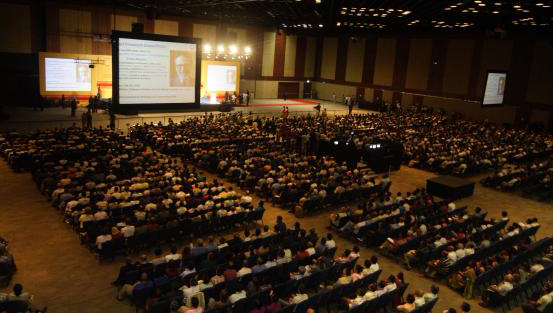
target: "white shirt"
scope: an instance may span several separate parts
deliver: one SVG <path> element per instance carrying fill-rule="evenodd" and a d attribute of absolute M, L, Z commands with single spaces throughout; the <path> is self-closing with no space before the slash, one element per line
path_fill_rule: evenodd
<path fill-rule="evenodd" d="M 391 283 L 387 284 L 384 288 L 384 289 L 386 292 L 390 292 L 396 289 L 397 287 L 395 283 Z"/>
<path fill-rule="evenodd" d="M 336 246 L 335 241 L 333 240 L 328 240 L 326 243 L 327 247 L 330 249 L 335 248 Z"/>
<path fill-rule="evenodd" d="M 462 249 L 457 249 L 455 252 L 457 259 L 460 259 L 465 257 L 466 255 L 465 250 L 461 248 Z"/>
<path fill-rule="evenodd" d="M 291 298 L 290 303 L 291 304 L 297 304 L 304 301 L 308 299 L 308 295 L 306 294 L 296 294 Z"/>
<path fill-rule="evenodd" d="M 98 249 L 102 249 L 102 244 L 105 242 L 112 240 L 112 236 L 109 234 L 105 235 L 99 235 L 96 240 L 96 244 L 98 248 Z"/>
<path fill-rule="evenodd" d="M 166 261 L 168 262 L 174 260 L 179 260 L 181 259 L 181 255 L 177 253 L 175 254 L 170 254 L 165 256 Z"/>
<path fill-rule="evenodd" d="M 426 302 L 424 298 L 424 296 L 422 297 L 415 297 L 415 302 L 414 302 L 417 308 L 423 306 Z"/>
<path fill-rule="evenodd" d="M 237 273 L 237 277 L 240 277 L 245 275 L 248 274 L 252 273 L 252 270 L 251 269 L 246 267 L 242 267 Z"/>
<path fill-rule="evenodd" d="M 498 293 L 502 296 L 504 296 L 510 291 L 513 289 L 513 285 L 509 282 L 505 281 L 501 283 L 500 283 L 497 289 Z"/>
<path fill-rule="evenodd" d="M 544 268 L 544 266 L 540 264 L 535 264 L 530 267 L 530 272 L 534 274 L 535 274 L 543 270 Z"/>
<path fill-rule="evenodd" d="M 425 302 L 429 302 L 437 298 L 437 295 L 434 294 L 430 292 L 429 293 L 425 293 L 423 296 L 423 297 L 425 301 Z"/>
<path fill-rule="evenodd" d="M 371 300 L 376 298 L 378 294 L 376 293 L 378 292 L 368 291 L 367 291 L 364 296 L 363 296 L 365 300 Z"/>
<path fill-rule="evenodd" d="M 538 304 L 537 309 L 538 311 L 543 312 L 544 310 L 553 300 L 550 294 L 545 294 L 538 299 L 537 304 Z"/>
<path fill-rule="evenodd" d="M 127 225 L 121 229 L 121 231 L 124 235 L 125 239 L 126 238 L 133 236 L 135 232 L 135 226 L 131 225 Z"/>
<path fill-rule="evenodd" d="M 94 217 L 96 221 L 107 219 L 108 217 L 107 213 L 104 211 L 98 211 L 98 212 L 94 214 Z"/>
<path fill-rule="evenodd" d="M 232 303 L 234 303 L 241 299 L 247 298 L 246 297 L 246 291 L 244 290 L 237 292 L 231 295 L 230 294 L 229 301 Z"/>

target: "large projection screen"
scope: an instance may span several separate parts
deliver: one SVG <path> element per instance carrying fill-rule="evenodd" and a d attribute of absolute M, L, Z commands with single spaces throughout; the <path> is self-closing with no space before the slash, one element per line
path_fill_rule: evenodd
<path fill-rule="evenodd" d="M 486 82 L 482 103 L 482 107 L 493 106 L 499 106 L 503 105 L 505 88 L 506 84 L 507 76 L 506 72 L 491 71 L 487 73 Z"/>
<path fill-rule="evenodd" d="M 199 92 L 201 61 L 200 40 L 191 38 L 122 32 L 113 32 L 113 63 L 114 103 L 119 112 L 132 109 L 147 110 L 167 110 L 199 108 Z"/>
<path fill-rule="evenodd" d="M 231 91 L 233 92 L 238 89 L 236 88 L 238 79 L 237 80 L 237 75 L 238 71 L 237 66 L 233 65 L 222 65 L 208 64 L 207 71 L 207 92 L 218 91 Z"/>
<path fill-rule="evenodd" d="M 49 92 L 54 91 L 86 91 L 90 92 L 92 88 L 91 69 L 91 60 L 85 60 L 62 58 L 56 58 L 46 57 L 44 60 L 45 87 L 45 91 Z"/>

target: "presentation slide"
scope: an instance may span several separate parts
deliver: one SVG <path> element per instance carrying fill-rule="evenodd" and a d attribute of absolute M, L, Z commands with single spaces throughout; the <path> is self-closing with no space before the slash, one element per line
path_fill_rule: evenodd
<path fill-rule="evenodd" d="M 485 89 L 484 96 L 482 104 L 483 106 L 488 105 L 494 105 L 503 104 L 505 85 L 506 83 L 507 73 L 489 72 L 487 76 L 486 84 Z"/>
<path fill-rule="evenodd" d="M 236 91 L 237 71 L 237 66 L 217 65 L 208 65 L 207 74 L 207 92 L 216 91 Z"/>
<path fill-rule="evenodd" d="M 126 104 L 184 103 L 195 103 L 196 59 L 197 44 L 124 38 L 119 38 L 119 68 L 119 104 Z"/>
<path fill-rule="evenodd" d="M 89 67 L 91 61 L 87 60 L 83 60 L 59 58 L 45 58 L 45 91 L 91 91 L 91 70 Z"/>

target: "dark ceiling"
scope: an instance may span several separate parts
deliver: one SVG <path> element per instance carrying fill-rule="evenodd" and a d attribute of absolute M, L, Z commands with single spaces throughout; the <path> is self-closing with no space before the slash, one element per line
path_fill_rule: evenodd
<path fill-rule="evenodd" d="M 97 2 L 123 8 L 132 8 L 149 12 L 150 16 L 161 18 L 165 15 L 175 15 L 188 17 L 212 19 L 220 22 L 239 23 L 279 27 L 289 32 L 315 32 L 334 33 L 339 32 L 410 31 L 432 30 L 441 31 L 480 31 L 484 30 L 500 32 L 515 30 L 519 31 L 540 31 L 553 29 L 553 0 L 356 0 L 198 0 L 91 0 Z"/>

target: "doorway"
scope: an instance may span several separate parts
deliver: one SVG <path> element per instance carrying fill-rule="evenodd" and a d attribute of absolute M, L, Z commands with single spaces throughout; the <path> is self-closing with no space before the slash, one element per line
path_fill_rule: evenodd
<path fill-rule="evenodd" d="M 279 82 L 278 85 L 278 98 L 282 99 L 282 98 L 286 97 L 287 98 L 299 98 L 299 91 L 300 87 L 299 82 Z"/>

